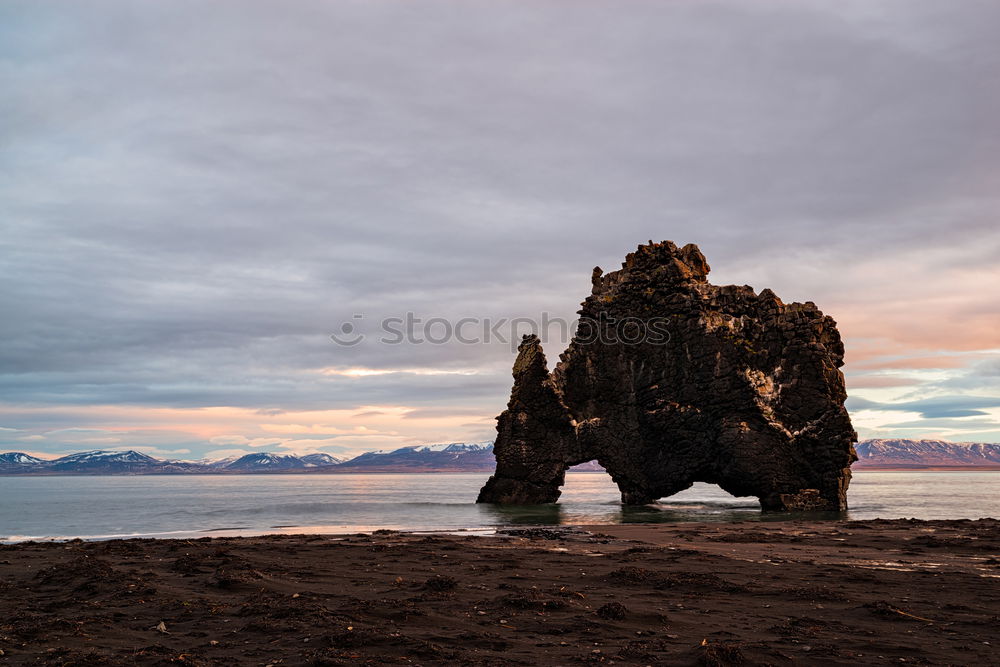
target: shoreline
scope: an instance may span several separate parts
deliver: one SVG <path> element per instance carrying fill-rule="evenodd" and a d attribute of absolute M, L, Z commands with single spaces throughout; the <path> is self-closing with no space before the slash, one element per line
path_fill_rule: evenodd
<path fill-rule="evenodd" d="M 505 528 L 493 536 L 416 534 L 382 530 L 370 535 L 282 535 L 164 540 L 132 539 L 94 542 L 28 543 L 0 545 L 0 664 L 342 665 L 347 664 L 567 665 L 580 663 L 651 664 L 986 664 L 995 659 L 1000 615 L 1000 519 L 941 521 L 896 520 L 657 524 Z"/>

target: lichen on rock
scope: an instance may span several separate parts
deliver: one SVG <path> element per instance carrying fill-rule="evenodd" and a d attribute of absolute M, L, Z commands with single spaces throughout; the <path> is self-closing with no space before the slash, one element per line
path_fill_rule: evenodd
<path fill-rule="evenodd" d="M 568 466 L 596 459 L 617 483 L 625 504 L 645 504 L 681 491 L 698 481 L 714 483 L 735 496 L 756 496 L 765 510 L 844 510 L 856 435 L 844 406 L 843 347 L 835 322 L 810 302 L 785 304 L 767 288 L 758 294 L 749 286 L 715 286 L 707 282 L 709 266 L 697 246 L 666 242 L 643 245 L 627 256 L 621 270 L 606 274 L 596 267 L 592 275 L 592 294 L 582 303 L 580 328 L 551 373 L 537 336 L 524 336 L 513 368 L 514 383 L 507 409 L 499 416 L 495 453 L 498 467 L 479 494 L 478 502 L 520 504 L 556 502 Z"/>

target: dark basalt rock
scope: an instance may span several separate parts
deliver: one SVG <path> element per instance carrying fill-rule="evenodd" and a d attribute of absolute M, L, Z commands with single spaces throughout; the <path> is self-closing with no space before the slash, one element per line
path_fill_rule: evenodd
<path fill-rule="evenodd" d="M 688 488 L 696 481 L 714 483 L 735 496 L 756 496 L 765 510 L 844 510 L 856 435 L 844 406 L 843 346 L 834 321 L 810 302 L 785 304 L 767 288 L 758 294 L 749 286 L 715 286 L 707 283 L 708 264 L 695 244 L 680 248 L 668 241 L 641 246 L 627 257 L 621 270 L 605 275 L 594 269 L 592 294 L 583 302 L 578 332 L 551 374 L 537 336 L 525 336 L 513 368 L 514 384 L 507 410 L 498 417 L 498 436 L 494 446 L 497 468 L 479 494 L 478 502 L 512 504 L 551 503 L 558 499 L 567 467 L 596 459 L 618 484 L 625 504 L 645 504 Z"/>

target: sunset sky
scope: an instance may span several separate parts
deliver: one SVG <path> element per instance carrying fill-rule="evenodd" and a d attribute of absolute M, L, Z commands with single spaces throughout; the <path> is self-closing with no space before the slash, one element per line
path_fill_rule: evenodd
<path fill-rule="evenodd" d="M 419 443 L 489 440 L 510 385 L 511 344 L 387 344 L 376 341 L 378 323 L 386 317 L 459 318 L 573 317 L 596 265 L 612 271 L 635 246 L 650 239 L 699 244 L 712 267 L 711 281 L 771 288 L 786 301 L 812 301 L 837 320 L 847 345 L 848 406 L 861 437 L 919 437 L 1000 443 L 1000 3 L 975 1 L 533 2 L 420 1 L 171 2 L 5 0 L 0 11 L 0 449 L 49 456 L 79 450 L 129 448 L 168 458 L 222 457 L 250 451 L 354 453 Z M 348 347 L 330 340 L 346 321 L 367 339 Z M 551 362 L 565 345 L 556 339 L 545 348 Z"/>

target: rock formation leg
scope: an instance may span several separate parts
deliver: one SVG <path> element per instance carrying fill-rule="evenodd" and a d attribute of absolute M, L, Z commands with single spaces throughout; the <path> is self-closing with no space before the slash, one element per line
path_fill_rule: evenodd
<path fill-rule="evenodd" d="M 544 354 L 537 336 L 526 336 L 520 346 L 513 370 L 514 384 L 507 410 L 498 417 L 498 437 L 493 448 L 498 462 L 495 472 L 480 492 L 477 503 L 526 504 L 551 503 L 558 499 L 575 445 L 575 431 L 568 413 L 551 383 Z"/>

